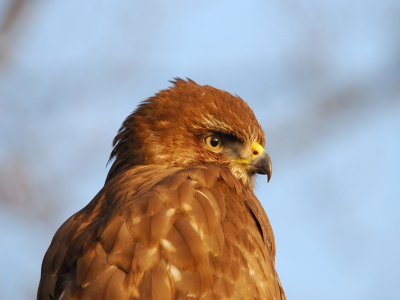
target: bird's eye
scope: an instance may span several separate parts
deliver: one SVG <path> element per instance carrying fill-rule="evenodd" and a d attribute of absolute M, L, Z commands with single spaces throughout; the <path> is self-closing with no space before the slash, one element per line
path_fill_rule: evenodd
<path fill-rule="evenodd" d="M 221 137 L 218 135 L 213 135 L 206 137 L 204 140 L 205 143 L 210 149 L 215 150 L 221 150 L 223 145 L 223 141 Z"/>

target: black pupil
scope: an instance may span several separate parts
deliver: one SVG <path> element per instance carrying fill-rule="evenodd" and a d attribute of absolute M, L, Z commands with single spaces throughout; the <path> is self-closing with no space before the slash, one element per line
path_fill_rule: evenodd
<path fill-rule="evenodd" d="M 212 147 L 214 147 L 218 146 L 219 142 L 218 138 L 216 137 L 212 137 L 210 143 Z"/>

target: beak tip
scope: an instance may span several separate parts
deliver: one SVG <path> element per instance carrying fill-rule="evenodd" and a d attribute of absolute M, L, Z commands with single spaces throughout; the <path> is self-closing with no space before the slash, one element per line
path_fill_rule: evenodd
<path fill-rule="evenodd" d="M 272 166 L 271 161 L 268 155 L 264 150 L 261 156 L 260 156 L 251 162 L 250 166 L 254 173 L 262 174 L 266 174 L 269 182 L 272 174 Z"/>

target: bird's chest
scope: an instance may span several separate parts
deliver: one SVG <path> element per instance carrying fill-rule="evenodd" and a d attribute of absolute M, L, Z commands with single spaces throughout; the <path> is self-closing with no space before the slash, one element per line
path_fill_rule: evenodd
<path fill-rule="evenodd" d="M 278 289 L 275 280 L 276 274 L 272 259 L 268 250 L 264 243 L 261 234 L 252 214 L 243 203 L 234 202 L 226 203 L 226 217 L 222 220 L 220 224 L 224 237 L 224 244 L 222 248 L 222 252 L 218 255 L 210 256 L 210 267 L 213 278 L 213 291 L 219 296 L 229 299 L 239 295 L 245 299 L 274 299 Z"/>

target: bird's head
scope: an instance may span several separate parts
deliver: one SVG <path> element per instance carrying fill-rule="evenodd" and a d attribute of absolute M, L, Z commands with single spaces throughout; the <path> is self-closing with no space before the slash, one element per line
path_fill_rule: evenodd
<path fill-rule="evenodd" d="M 254 180 L 254 174 L 267 174 L 269 180 L 272 170 L 270 158 L 264 149 L 265 141 L 263 131 L 250 107 L 240 98 L 224 91 L 208 86 L 201 86 L 190 80 L 186 81 L 179 78 L 172 82 L 174 86 L 169 89 L 161 91 L 154 96 L 142 102 L 136 110 L 125 120 L 113 142 L 114 148 L 110 156 L 110 160 L 115 159 L 107 177 L 107 181 L 119 173 L 136 165 L 147 165 L 156 164 L 171 167 L 185 167 L 204 164 L 214 164 L 228 168 L 245 185 L 252 188 Z"/>

